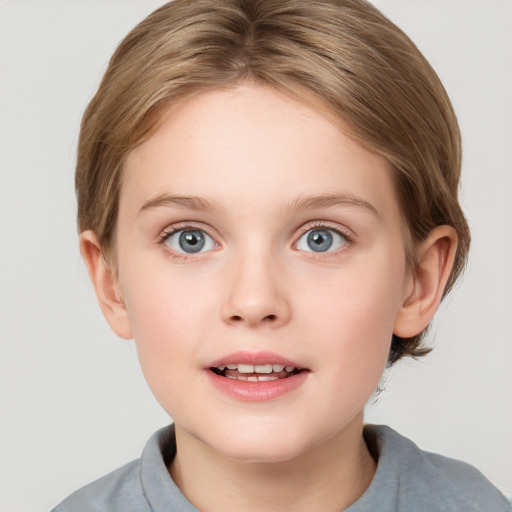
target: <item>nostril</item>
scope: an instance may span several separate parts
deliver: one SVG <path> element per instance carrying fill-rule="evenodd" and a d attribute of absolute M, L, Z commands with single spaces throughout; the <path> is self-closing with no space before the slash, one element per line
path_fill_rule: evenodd
<path fill-rule="evenodd" d="M 262 322 L 265 323 L 270 322 L 274 322 L 277 320 L 277 316 L 273 314 L 272 314 L 265 316 L 262 318 Z M 236 323 L 243 322 L 244 320 L 243 316 L 237 315 L 232 315 L 230 318 L 231 321 Z"/>

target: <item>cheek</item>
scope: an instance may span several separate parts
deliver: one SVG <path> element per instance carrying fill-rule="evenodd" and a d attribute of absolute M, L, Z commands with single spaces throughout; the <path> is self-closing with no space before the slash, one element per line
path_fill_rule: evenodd
<path fill-rule="evenodd" d="M 391 342 L 392 330 L 384 314 L 379 318 L 374 309 L 372 317 L 366 309 L 359 308 L 353 303 L 337 311 L 335 322 L 324 313 L 324 317 L 329 328 L 323 341 L 323 346 L 318 348 L 317 353 L 322 355 L 318 367 L 318 377 L 321 382 L 321 387 L 327 391 L 324 396 L 328 397 L 323 405 L 326 414 L 331 418 L 330 423 L 336 428 L 361 411 L 376 389 L 386 367 Z"/>
<path fill-rule="evenodd" d="M 377 383 L 386 364 L 393 332 L 394 319 L 400 307 L 405 273 L 405 264 L 398 256 L 394 258 L 381 259 L 379 265 L 356 265 L 342 270 L 335 276 L 331 276 L 329 280 L 316 287 L 316 292 L 308 295 L 308 303 L 304 304 L 303 317 L 316 319 L 311 324 L 316 331 L 316 336 L 310 336 L 319 350 L 327 352 L 320 363 L 333 366 L 350 381 L 360 382 L 366 378 Z M 303 330 L 308 330 L 308 321 L 303 324 Z"/>
<path fill-rule="evenodd" d="M 137 279 L 129 280 L 129 284 L 123 288 L 123 292 L 141 366 L 151 388 L 157 395 L 159 388 L 173 389 L 174 385 L 179 382 L 179 375 L 193 362 L 197 363 L 202 341 L 209 330 L 209 319 L 216 303 L 209 290 L 213 289 L 202 282 L 199 290 L 197 280 L 189 280 L 178 275 L 169 275 L 169 269 L 162 266 L 161 273 L 154 267 L 150 272 L 146 271 L 137 275 Z"/>
<path fill-rule="evenodd" d="M 204 319 L 204 310 L 212 300 L 210 292 L 213 288 L 207 276 L 199 276 L 182 270 L 180 266 L 175 266 L 165 258 L 160 257 L 137 262 L 135 257 L 124 270 L 124 280 L 121 284 L 126 306 L 136 341 L 167 344 L 181 338 L 184 332 L 190 330 L 192 325 L 199 329 L 198 317 Z"/>

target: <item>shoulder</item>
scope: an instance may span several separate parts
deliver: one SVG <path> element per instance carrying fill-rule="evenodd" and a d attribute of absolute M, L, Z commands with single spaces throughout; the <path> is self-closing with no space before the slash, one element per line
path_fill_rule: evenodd
<path fill-rule="evenodd" d="M 141 460 L 137 459 L 74 492 L 51 512 L 79 512 L 83 511 L 98 512 L 104 512 L 116 510 L 137 511 L 144 512 L 150 510 L 144 497 L 140 476 Z"/>
<path fill-rule="evenodd" d="M 179 510 L 183 512 L 198 512 L 186 500 L 172 480 L 167 469 L 168 462 L 173 458 L 176 450 L 173 424 L 156 432 L 147 442 L 140 459 L 135 460 L 76 491 L 55 508 L 52 512 L 147 512 L 167 510 Z"/>
<path fill-rule="evenodd" d="M 403 510 L 451 512 L 510 512 L 510 505 L 502 494 L 486 479 L 482 473 L 469 464 L 419 449 L 417 445 L 388 427 L 382 426 L 366 426 L 365 437 L 371 448 L 372 444 L 379 457 L 377 472 L 371 486 L 379 487 L 379 494 L 390 496 L 389 504 L 393 503 L 394 510 Z"/>

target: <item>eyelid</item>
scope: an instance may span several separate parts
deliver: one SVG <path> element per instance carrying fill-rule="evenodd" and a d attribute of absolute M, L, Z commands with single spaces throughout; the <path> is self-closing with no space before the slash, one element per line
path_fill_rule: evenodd
<path fill-rule="evenodd" d="M 175 251 L 167 245 L 167 251 L 173 258 L 183 260 L 193 257 L 198 257 L 211 252 L 219 248 L 222 244 L 218 241 L 220 237 L 215 233 L 211 227 L 200 222 L 192 221 L 183 221 L 172 224 L 159 232 L 158 239 L 158 243 L 164 245 L 170 236 L 178 232 L 190 230 L 191 231 L 197 230 L 202 231 L 212 239 L 216 248 L 207 251 L 195 253 L 183 253 Z M 331 251 L 321 252 L 316 253 L 312 251 L 315 257 L 329 257 L 345 250 L 353 244 L 356 234 L 350 229 L 336 222 L 320 220 L 314 220 L 306 223 L 299 228 L 299 233 L 292 245 L 292 248 L 296 249 L 297 244 L 301 237 L 308 232 L 317 229 L 324 229 L 336 232 L 347 240 L 342 248 Z"/>
<path fill-rule="evenodd" d="M 300 227 L 300 231 L 299 238 L 309 231 L 316 229 L 325 229 L 334 231 L 345 237 L 347 240 L 352 241 L 356 236 L 354 232 L 348 228 L 344 226 L 334 222 L 328 221 L 320 221 L 318 220 L 309 222 Z"/>
<path fill-rule="evenodd" d="M 355 233 L 348 228 L 337 223 L 329 221 L 312 221 L 307 223 L 300 228 L 299 234 L 293 244 L 293 248 L 301 252 L 306 252 L 308 256 L 313 255 L 317 258 L 326 258 L 343 252 L 353 244 L 355 237 Z M 313 230 L 323 230 L 332 231 L 343 237 L 346 241 L 343 247 L 330 251 L 321 252 L 309 251 L 303 251 L 297 248 L 297 245 L 304 235 Z"/>
<path fill-rule="evenodd" d="M 220 247 L 217 236 L 211 233 L 211 228 L 199 222 L 187 221 L 183 221 L 170 225 L 160 232 L 158 238 L 158 244 L 164 246 L 167 254 L 176 260 L 184 261 L 193 258 L 200 257 L 213 251 Z M 190 253 L 178 251 L 174 249 L 166 243 L 175 234 L 184 231 L 201 231 L 212 240 L 215 248 L 204 251 L 199 251 L 196 253 Z"/>
<path fill-rule="evenodd" d="M 171 235 L 179 231 L 191 231 L 198 230 L 204 232 L 217 242 L 218 236 L 212 232 L 213 230 L 208 226 L 200 222 L 190 221 L 185 221 L 172 224 L 160 231 L 158 237 L 162 242 Z"/>

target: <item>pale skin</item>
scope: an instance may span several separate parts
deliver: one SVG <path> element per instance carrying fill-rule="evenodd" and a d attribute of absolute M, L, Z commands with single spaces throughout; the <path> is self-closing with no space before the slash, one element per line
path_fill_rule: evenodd
<path fill-rule="evenodd" d="M 124 339 L 134 338 L 141 365 L 151 390 L 176 424 L 178 454 L 168 470 L 184 494 L 200 511 L 250 510 L 338 512 L 356 501 L 369 486 L 377 468 L 362 437 L 364 406 L 376 387 L 386 364 L 392 334 L 410 338 L 425 329 L 439 305 L 453 262 L 457 237 L 451 227 L 439 226 L 417 248 L 419 264 L 415 269 L 407 269 L 400 216 L 388 164 L 383 158 L 362 148 L 320 111 L 269 88 L 244 84 L 226 90 L 205 92 L 182 101 L 167 112 L 155 133 L 128 156 L 121 193 L 114 263 L 106 264 L 94 232 L 81 233 L 81 248 L 104 315 L 115 332 Z M 302 382 L 289 391 L 267 400 L 246 400 L 227 394 L 212 384 L 210 364 L 236 352 L 278 354 L 304 369 Z M 195 253 L 179 238 L 184 230 L 201 234 L 206 244 Z M 308 235 L 317 235 L 328 244 L 316 246 Z"/>

